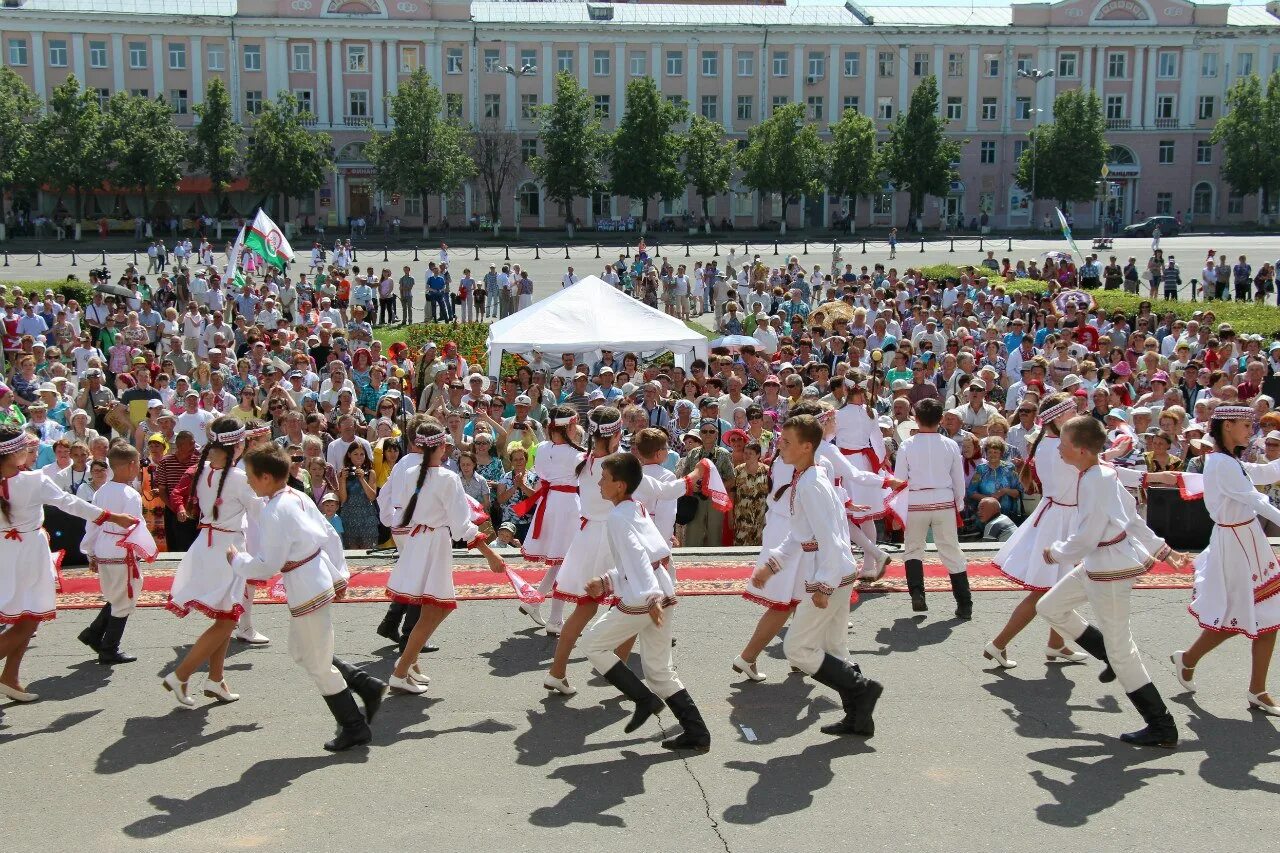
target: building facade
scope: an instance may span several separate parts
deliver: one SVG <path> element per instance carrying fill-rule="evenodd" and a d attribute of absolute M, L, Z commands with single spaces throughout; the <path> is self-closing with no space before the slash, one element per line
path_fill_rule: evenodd
<path fill-rule="evenodd" d="M 928 202 L 925 227 L 984 222 L 995 228 L 1030 227 L 1053 209 L 1047 201 L 1033 207 L 1011 178 L 1032 126 L 1051 120 L 1054 94 L 1074 87 L 1094 88 L 1103 100 L 1113 155 L 1097 203 L 1075 205 L 1074 219 L 1087 227 L 1105 211 L 1128 222 L 1139 214 L 1180 213 L 1200 224 L 1254 221 L 1262 213 L 1258 196 L 1233 196 L 1220 178 L 1220 150 L 1208 140 L 1232 82 L 1253 72 L 1265 78 L 1280 68 L 1280 5 L 1236 6 L 1169 0 L 1066 0 L 993 7 L 929 7 L 735 3 L 675 4 L 426 0 L 212 0 L 194 5 L 172 0 L 6 0 L 0 14 L 3 61 L 45 97 L 71 73 L 104 98 L 121 89 L 167 98 L 178 126 L 189 127 L 210 79 L 221 77 L 244 124 L 280 89 L 292 90 L 334 140 L 338 163 L 328 186 L 301 202 L 298 218 L 339 224 L 377 209 L 409 226 L 422 222 L 420 199 L 378 194 L 362 146 L 370 134 L 388 128 L 388 100 L 404 77 L 424 67 L 443 90 L 447 108 L 467 123 L 496 124 L 518 134 L 525 161 L 539 151 L 534 110 L 551 99 L 554 75 L 567 70 L 590 92 L 607 128 L 617 127 L 628 79 L 650 75 L 665 95 L 722 124 L 728 137 L 740 139 L 779 104 L 799 102 L 822 131 L 846 109 L 857 109 L 886 129 L 923 76 L 936 75 L 949 133 L 966 142 L 950 194 Z M 817 198 L 791 207 L 791 225 L 820 224 L 850 210 L 859 226 L 903 225 L 906 197 L 890 188 L 872 199 Z M 564 221 L 525 166 L 499 213 L 504 226 L 555 227 Z M 778 219 L 783 206 L 736 187 L 711 204 L 711 219 L 741 227 Z M 431 223 L 446 217 L 454 228 L 489 212 L 477 188 L 469 186 L 453 198 L 429 200 Z M 580 201 L 573 215 L 586 227 L 606 227 L 636 213 L 627 199 L 603 194 Z M 174 212 L 185 216 L 210 204 L 207 183 L 193 176 L 170 201 Z M 660 204 L 663 219 L 701 212 L 693 193 Z M 248 207 L 258 201 L 237 185 L 231 203 Z M 121 200 L 97 199 L 103 213 Z M 41 198 L 46 211 L 58 200 Z"/>

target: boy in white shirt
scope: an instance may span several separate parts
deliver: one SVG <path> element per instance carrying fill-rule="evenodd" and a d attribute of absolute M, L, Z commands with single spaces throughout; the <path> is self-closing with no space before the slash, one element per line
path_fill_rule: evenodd
<path fill-rule="evenodd" d="M 91 568 L 98 574 L 102 594 L 106 602 L 95 619 L 79 636 L 80 641 L 98 653 L 98 664 L 111 665 L 134 662 L 137 657 L 121 652 L 119 647 L 128 619 L 142 590 L 143 582 L 135 551 L 122 541 L 130 529 L 108 521 L 102 525 L 88 524 L 81 546 Z M 132 486 L 140 473 L 140 454 L 134 447 L 118 442 L 107 454 L 113 477 L 95 492 L 92 502 L 106 513 L 142 518 L 142 497 Z"/>

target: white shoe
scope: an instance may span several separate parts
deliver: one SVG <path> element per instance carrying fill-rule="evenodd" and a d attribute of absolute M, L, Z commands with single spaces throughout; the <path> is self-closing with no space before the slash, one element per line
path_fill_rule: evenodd
<path fill-rule="evenodd" d="M 1072 662 L 1084 662 L 1090 660 L 1090 656 L 1083 652 L 1065 652 L 1066 646 L 1061 649 L 1054 649 L 1046 646 L 1046 662 L 1050 663 L 1061 662 L 1065 663 Z"/>
<path fill-rule="evenodd" d="M 1258 694 L 1248 693 L 1248 701 L 1250 709 L 1255 708 L 1268 715 L 1275 716 L 1280 716 L 1280 706 L 1269 702 L 1264 702 L 1260 697 L 1268 694 Z"/>
<path fill-rule="evenodd" d="M 388 680 L 388 684 L 390 691 L 397 693 L 415 695 L 420 695 L 426 693 L 426 688 L 411 678 L 400 678 L 392 674 Z"/>
<path fill-rule="evenodd" d="M 891 559 L 889 553 L 881 552 L 881 556 L 877 559 L 875 568 L 869 571 L 865 570 L 860 573 L 860 579 L 874 582 L 882 578 Z"/>
<path fill-rule="evenodd" d="M 0 683 L 0 694 L 17 702 L 26 703 L 35 701 L 39 695 L 14 688 L 6 684 Z"/>
<path fill-rule="evenodd" d="M 240 694 L 231 692 L 227 686 L 225 680 L 218 682 L 206 681 L 204 689 L 204 696 L 215 699 L 221 703 L 229 703 L 237 701 L 240 697 Z"/>
<path fill-rule="evenodd" d="M 254 629 L 247 631 L 237 631 L 232 634 L 233 638 L 244 643 L 255 646 L 264 646 L 271 642 L 269 638 L 261 634 Z"/>
<path fill-rule="evenodd" d="M 544 677 L 543 685 L 546 690 L 558 693 L 565 696 L 574 696 L 578 691 L 568 683 L 567 679 L 557 679 L 549 674 Z"/>
<path fill-rule="evenodd" d="M 983 658 L 994 661 L 998 667 L 1005 669 L 1010 669 L 1017 666 L 1017 662 L 1008 658 L 1006 650 L 1002 650 L 995 646 L 994 642 L 988 642 L 985 646 L 983 652 Z"/>
<path fill-rule="evenodd" d="M 179 681 L 174 673 L 170 673 L 163 678 L 162 683 L 165 690 L 171 692 L 179 707 L 187 709 L 194 707 L 194 700 L 188 695 L 186 683 Z"/>
<path fill-rule="evenodd" d="M 410 670 L 407 676 L 408 680 L 412 681 L 425 687 L 430 685 L 431 678 L 422 672 L 416 663 Z"/>
<path fill-rule="evenodd" d="M 551 636 L 557 636 L 561 633 L 563 625 L 559 624 L 546 624 L 545 629 L 546 633 Z"/>
<path fill-rule="evenodd" d="M 1194 674 L 1194 668 L 1185 666 L 1183 659 L 1185 651 L 1177 651 L 1170 656 L 1170 660 L 1175 668 L 1175 676 L 1184 690 L 1190 693 L 1196 693 L 1197 687 L 1193 679 L 1187 679 L 1183 677 L 1182 673 L 1184 669 L 1191 670 Z"/>
<path fill-rule="evenodd" d="M 744 675 L 752 682 L 761 682 L 767 679 L 767 674 L 760 673 L 754 663 L 748 662 L 740 655 L 737 656 L 732 664 L 732 670 Z"/>
<path fill-rule="evenodd" d="M 519 612 L 527 616 L 539 627 L 545 627 L 545 621 L 540 612 L 540 608 L 536 605 L 527 605 L 523 603 L 519 605 Z"/>

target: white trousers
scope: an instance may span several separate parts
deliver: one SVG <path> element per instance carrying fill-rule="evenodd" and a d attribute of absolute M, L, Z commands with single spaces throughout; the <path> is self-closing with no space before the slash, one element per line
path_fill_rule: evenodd
<path fill-rule="evenodd" d="M 599 673 L 603 674 L 620 662 L 613 649 L 632 637 L 636 637 L 645 679 L 650 689 L 663 701 L 684 689 L 675 669 L 671 643 L 673 622 L 671 608 L 665 609 L 662 627 L 655 625 L 648 614 L 628 614 L 614 607 L 582 633 L 578 645 L 584 652 L 591 666 Z"/>
<path fill-rule="evenodd" d="M 903 560 L 925 560 L 925 543 L 928 533 L 932 530 L 934 543 L 937 548 L 939 556 L 951 575 L 966 572 L 967 563 L 959 544 L 955 509 L 948 508 L 937 510 L 912 510 L 908 512 L 904 546 Z"/>
<path fill-rule="evenodd" d="M 142 589 L 143 581 L 139 578 L 133 578 L 130 585 L 130 567 L 123 563 L 112 563 L 110 564 L 100 564 L 98 574 L 102 596 L 111 607 L 111 616 L 116 617 L 126 617 L 134 613 L 136 601 Z"/>
<path fill-rule="evenodd" d="M 859 524 L 850 521 L 848 526 L 851 542 L 863 553 L 863 564 L 862 571 L 868 573 L 874 570 L 879 561 L 883 558 L 884 553 L 876 543 L 876 526 L 874 521 L 866 521 Z"/>
<path fill-rule="evenodd" d="M 237 633 L 251 634 L 255 631 L 253 623 L 252 611 L 256 590 L 255 586 L 251 584 L 246 584 L 245 589 L 245 598 L 243 602 L 243 611 L 237 623 Z"/>
<path fill-rule="evenodd" d="M 1128 694 L 1149 683 L 1150 679 L 1132 636 L 1130 622 L 1130 602 L 1133 580 L 1093 581 L 1081 567 L 1075 567 L 1037 602 L 1037 613 L 1063 636 L 1075 641 L 1089 624 L 1075 609 L 1087 601 L 1091 604 L 1098 628 L 1102 633 L 1109 664 Z"/>
<path fill-rule="evenodd" d="M 829 654 L 842 661 L 846 660 L 848 655 L 847 635 L 852 586 L 839 587 L 831 597 L 826 608 L 817 608 L 813 603 L 811 594 L 806 594 L 797 606 L 784 641 L 784 653 L 791 664 L 811 676 L 817 672 L 825 656 Z"/>
<path fill-rule="evenodd" d="M 315 682 L 321 694 L 327 696 L 342 692 L 347 686 L 341 674 L 333 665 L 334 638 L 331 617 L 331 606 L 325 606 L 308 614 L 290 619 L 289 646 L 291 656 L 295 663 L 302 667 Z"/>

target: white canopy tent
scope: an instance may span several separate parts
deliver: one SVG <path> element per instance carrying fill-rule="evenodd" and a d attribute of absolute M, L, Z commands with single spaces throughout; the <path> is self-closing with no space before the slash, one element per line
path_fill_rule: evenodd
<path fill-rule="evenodd" d="M 646 355 L 669 351 L 674 353 L 677 365 L 685 366 L 695 358 L 706 358 L 708 351 L 707 340 L 680 321 L 623 293 L 596 276 L 587 276 L 573 285 L 491 325 L 488 340 L 489 376 L 499 376 L 503 352 L 516 353 L 527 357 L 535 347 L 551 357 L 568 352 L 581 356 L 599 352 L 603 348 L 611 349 L 619 358 L 625 351 Z"/>

